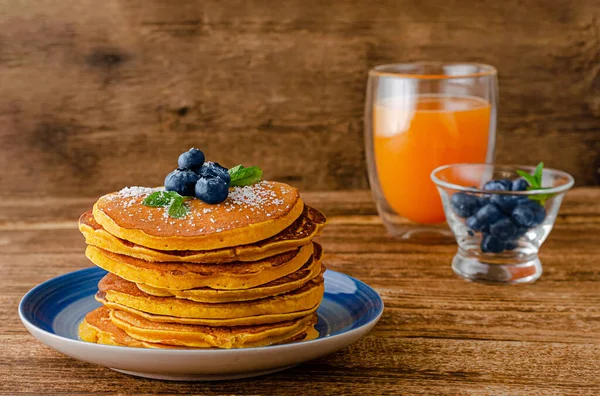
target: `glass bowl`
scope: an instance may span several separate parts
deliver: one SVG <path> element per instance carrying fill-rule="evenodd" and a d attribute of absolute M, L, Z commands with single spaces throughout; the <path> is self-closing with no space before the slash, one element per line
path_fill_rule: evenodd
<path fill-rule="evenodd" d="M 542 275 L 542 266 L 538 256 L 539 249 L 552 229 L 565 194 L 574 184 L 573 176 L 558 170 L 544 169 L 542 175 L 542 190 L 511 191 L 502 191 L 498 189 L 484 189 L 484 185 L 491 180 L 507 180 L 502 183 L 513 183 L 520 178 L 517 169 L 533 174 L 535 167 L 514 165 L 472 164 L 454 164 L 438 167 L 432 172 L 431 177 L 440 194 L 447 222 L 453 232 L 459 248 L 452 262 L 454 272 L 465 279 L 478 282 L 508 284 L 534 282 Z M 509 188 L 513 184 L 505 184 Z"/>

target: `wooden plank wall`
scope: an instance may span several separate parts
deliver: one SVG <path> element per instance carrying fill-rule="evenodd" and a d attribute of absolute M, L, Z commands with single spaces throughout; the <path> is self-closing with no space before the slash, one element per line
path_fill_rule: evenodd
<path fill-rule="evenodd" d="M 0 195 L 92 196 L 128 185 L 157 185 L 174 166 L 178 153 L 192 146 L 203 147 L 210 158 L 231 166 L 239 162 L 262 165 L 267 177 L 291 182 L 306 190 L 367 188 L 362 132 L 362 117 L 366 72 L 376 64 L 417 60 L 459 60 L 491 63 L 500 69 L 500 115 L 497 161 L 531 163 L 541 160 L 574 173 L 579 185 L 600 185 L 600 0 L 418 0 L 383 1 L 145 0 L 1 0 L 0 5 Z"/>

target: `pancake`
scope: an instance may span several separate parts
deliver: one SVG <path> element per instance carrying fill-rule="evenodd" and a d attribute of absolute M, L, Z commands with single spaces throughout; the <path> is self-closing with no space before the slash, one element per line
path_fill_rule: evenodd
<path fill-rule="evenodd" d="M 203 347 L 208 344 L 212 347 L 223 348 L 239 348 L 265 346 L 280 343 L 306 334 L 308 328 L 313 327 L 317 320 L 316 314 L 310 315 L 293 320 L 274 324 L 234 327 L 216 327 L 166 323 L 157 323 L 129 313 L 112 309 L 109 316 L 112 323 L 131 337 L 140 341 L 190 347 Z"/>
<path fill-rule="evenodd" d="M 278 315 L 311 309 L 321 302 L 324 292 L 324 284 L 322 276 L 314 279 L 297 289 L 287 293 L 263 299 L 242 302 L 212 303 L 203 303 L 171 297 L 159 297 L 150 295 L 140 290 L 136 285 L 113 274 L 107 274 L 98 284 L 98 297 L 100 301 L 104 300 L 151 314 L 184 318 L 219 319 L 226 319 L 241 318 L 262 315 Z"/>
<path fill-rule="evenodd" d="M 171 262 L 184 262 L 215 263 L 237 261 L 257 261 L 261 259 L 296 249 L 301 246 L 308 244 L 314 238 L 319 236 L 327 221 L 325 216 L 316 209 L 305 206 L 302 215 L 288 227 L 276 235 L 261 241 L 246 245 L 206 251 L 183 250 L 171 251 L 151 249 L 114 236 L 108 232 L 99 224 L 95 220 L 91 211 L 84 213 L 79 220 L 79 228 L 86 239 L 86 243 L 114 253 L 126 255 L 148 261 Z"/>
<path fill-rule="evenodd" d="M 86 250 L 86 255 L 94 264 L 131 282 L 141 283 L 160 288 L 180 290 L 208 287 L 215 289 L 246 289 L 265 284 L 294 272 L 301 268 L 313 254 L 314 247 L 312 243 L 301 247 L 294 251 L 284 253 L 255 262 L 237 262 L 221 264 L 177 263 L 163 263 L 149 262 L 139 259 L 114 253 L 89 245 Z"/>
<path fill-rule="evenodd" d="M 144 348 L 171 349 L 205 349 L 211 346 L 207 343 L 203 348 L 198 348 L 168 345 L 160 343 L 141 341 L 131 337 L 124 331 L 113 324 L 110 318 L 110 309 L 104 307 L 100 307 L 86 315 L 79 328 L 79 335 L 82 340 L 87 342 L 117 346 L 124 346 Z M 319 334 L 314 328 L 309 326 L 304 333 L 301 333 L 294 337 L 285 340 L 281 343 L 295 342 L 305 340 L 309 340 L 317 338 Z"/>
<path fill-rule="evenodd" d="M 108 301 L 101 295 L 97 293 L 96 300 L 108 308 L 128 312 L 157 323 L 175 323 L 201 325 L 216 327 L 229 327 L 255 325 L 274 323 L 296 319 L 317 312 L 318 304 L 310 309 L 291 313 L 277 314 L 259 315 L 239 318 L 225 319 L 214 319 L 192 318 L 187 318 L 153 314 L 145 312 L 120 304 Z"/>
<path fill-rule="evenodd" d="M 166 297 L 173 297 L 200 302 L 214 303 L 238 301 L 246 301 L 269 297 L 285 293 L 298 288 L 320 275 L 326 269 L 321 265 L 322 253 L 322 249 L 319 244 L 314 243 L 315 249 L 315 253 L 306 263 L 303 267 L 293 273 L 265 284 L 248 289 L 228 290 L 218 290 L 210 288 L 201 288 L 186 290 L 178 290 L 159 288 L 154 287 L 140 283 L 136 286 L 142 291 L 153 296 Z"/>
<path fill-rule="evenodd" d="M 231 188 L 227 199 L 219 204 L 207 204 L 195 197 L 186 202 L 191 212 L 184 218 L 178 219 L 169 217 L 166 213 L 165 208 L 144 206 L 142 202 L 149 194 L 158 190 L 138 187 L 129 188 L 103 196 L 93 206 L 93 217 L 108 232 L 117 237 L 148 248 L 163 250 L 197 250 L 204 251 L 254 243 L 274 236 L 289 226 L 301 215 L 304 205 L 296 189 L 286 184 L 275 182 L 263 181 L 250 186 Z"/>
<path fill-rule="evenodd" d="M 84 341 L 94 343 L 117 346 L 126 346 L 144 348 L 173 349 L 177 347 L 158 343 L 150 343 L 137 340 L 129 336 L 123 331 L 113 324 L 110 319 L 110 309 L 106 307 L 100 307 L 87 314 L 79 327 L 79 337 Z"/>

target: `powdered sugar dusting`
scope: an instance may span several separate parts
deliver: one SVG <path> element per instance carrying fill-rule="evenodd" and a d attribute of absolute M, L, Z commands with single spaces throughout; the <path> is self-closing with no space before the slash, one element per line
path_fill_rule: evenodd
<path fill-rule="evenodd" d="M 261 207 L 267 205 L 282 205 L 284 201 L 278 198 L 276 193 L 270 188 L 271 184 L 266 181 L 262 181 L 253 185 L 241 187 L 234 187 L 229 193 L 229 198 L 233 204 L 242 205 L 247 205 L 251 207 Z"/>
<path fill-rule="evenodd" d="M 107 196 L 107 200 L 111 201 L 120 200 L 120 204 L 123 208 L 128 209 L 133 207 L 138 204 L 140 198 L 144 198 L 152 193 L 164 190 L 163 187 L 154 188 L 135 186 L 130 187 L 126 187 L 114 194 Z M 133 213 L 129 213 L 128 216 L 133 217 Z M 112 210 L 109 207 L 108 210 Z"/>
<path fill-rule="evenodd" d="M 165 189 L 162 187 L 154 188 L 135 186 L 130 187 L 126 187 L 117 192 L 117 195 L 123 198 L 136 198 L 149 195 L 154 192 L 160 191 Z"/>

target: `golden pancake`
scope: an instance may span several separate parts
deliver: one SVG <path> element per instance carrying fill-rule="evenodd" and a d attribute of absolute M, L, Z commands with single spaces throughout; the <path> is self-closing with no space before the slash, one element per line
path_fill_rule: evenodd
<path fill-rule="evenodd" d="M 131 282 L 141 283 L 160 288 L 180 290 L 208 287 L 215 289 L 246 289 L 261 285 L 295 272 L 303 266 L 313 254 L 314 247 L 312 243 L 301 247 L 295 251 L 287 252 L 255 262 L 238 262 L 218 264 L 183 263 L 163 263 L 149 262 L 128 256 L 112 253 L 90 245 L 86 248 L 86 255 L 94 264 Z"/>
<path fill-rule="evenodd" d="M 177 317 L 211 319 L 228 319 L 262 315 L 278 315 L 311 309 L 321 302 L 324 292 L 324 285 L 323 278 L 319 277 L 310 281 L 298 289 L 277 296 L 244 302 L 210 303 L 203 303 L 171 297 L 159 297 L 150 295 L 140 290 L 136 285 L 113 274 L 107 274 L 98 284 L 98 297 L 107 301 L 152 314 Z"/>
<path fill-rule="evenodd" d="M 112 323 L 133 338 L 141 341 L 171 345 L 194 347 L 203 347 L 207 344 L 213 347 L 222 348 L 239 348 L 263 346 L 277 344 L 306 333 L 307 329 L 314 326 L 317 320 L 316 314 L 314 314 L 290 321 L 273 324 L 235 327 L 215 327 L 166 323 L 156 323 L 130 313 L 116 310 L 111 310 L 110 317 Z"/>
<path fill-rule="evenodd" d="M 207 204 L 198 199 L 194 198 L 186 202 L 191 212 L 184 218 L 178 219 L 168 217 L 165 208 L 144 206 L 142 202 L 154 189 L 135 187 L 126 189 L 103 196 L 93 205 L 93 217 L 108 232 L 117 237 L 148 248 L 163 250 L 199 250 L 204 251 L 254 243 L 274 236 L 289 226 L 301 215 L 304 205 L 296 189 L 286 184 L 275 182 L 263 181 L 250 186 L 231 188 L 227 199 L 219 204 Z"/>
<path fill-rule="evenodd" d="M 215 263 L 235 261 L 255 261 L 295 249 L 309 243 L 314 238 L 319 236 L 326 223 L 326 218 L 322 213 L 311 207 L 305 206 L 302 215 L 288 227 L 274 236 L 258 242 L 246 245 L 206 251 L 183 250 L 177 251 L 171 251 L 151 249 L 116 237 L 108 232 L 95 221 L 91 211 L 84 213 L 79 220 L 79 228 L 86 239 L 86 243 L 114 253 L 130 256 L 148 261 L 171 262 L 184 262 Z"/>
<path fill-rule="evenodd" d="M 322 249 L 319 244 L 314 243 L 315 249 L 315 253 L 302 268 L 293 273 L 280 278 L 263 285 L 248 289 L 228 290 L 218 290 L 210 288 L 201 288 L 186 290 L 178 290 L 159 288 L 154 287 L 140 283 L 136 285 L 140 290 L 148 294 L 161 297 L 175 297 L 200 302 L 214 303 L 240 301 L 248 301 L 272 296 L 285 293 L 298 288 L 320 275 L 326 269 L 321 265 L 322 253 Z"/>
<path fill-rule="evenodd" d="M 296 312 L 276 314 L 260 315 L 239 318 L 225 319 L 217 319 L 187 318 L 161 315 L 157 315 L 145 312 L 120 304 L 107 301 L 101 294 L 96 294 L 96 300 L 108 308 L 128 312 L 157 323 L 175 323 L 199 325 L 218 327 L 227 327 L 255 325 L 274 323 L 296 319 L 316 312 L 318 308 L 318 304 L 310 309 Z"/>
<path fill-rule="evenodd" d="M 79 328 L 79 336 L 83 341 L 108 345 L 123 346 L 146 348 L 171 349 L 203 349 L 211 347 L 207 343 L 205 347 L 198 348 L 168 345 L 160 343 L 141 341 L 135 339 L 113 324 L 110 318 L 110 309 L 104 307 L 100 307 L 86 315 Z M 305 333 L 300 334 L 283 341 L 282 343 L 286 343 L 307 340 L 316 339 L 319 334 L 313 327 L 308 327 Z"/>
<path fill-rule="evenodd" d="M 308 327 L 306 331 L 306 335 L 301 339 L 297 341 L 308 341 L 313 340 L 318 338 L 320 334 L 319 333 L 315 328 L 316 324 L 316 323 L 311 326 Z M 317 316 L 317 320 L 318 322 L 318 318 Z M 295 341 L 290 341 L 293 342 Z"/>
<path fill-rule="evenodd" d="M 94 343 L 117 346 L 127 346 L 145 348 L 173 349 L 178 347 L 156 343 L 150 343 L 137 340 L 129 336 L 123 331 L 113 324 L 110 319 L 110 309 L 106 307 L 100 307 L 88 313 L 82 322 L 79 327 L 79 337 L 84 341 Z"/>

